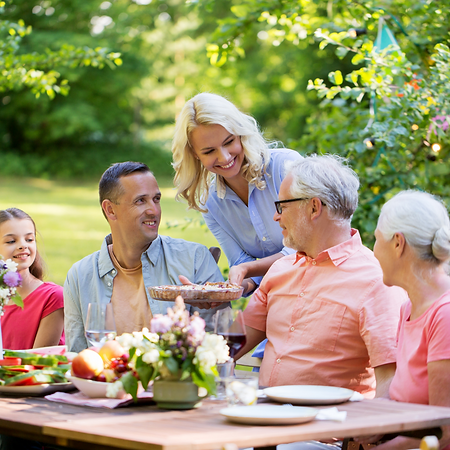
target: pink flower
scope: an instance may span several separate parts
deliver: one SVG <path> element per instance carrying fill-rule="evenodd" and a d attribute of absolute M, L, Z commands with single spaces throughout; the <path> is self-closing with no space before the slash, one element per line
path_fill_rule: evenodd
<path fill-rule="evenodd" d="M 195 315 L 191 316 L 190 321 L 188 332 L 195 340 L 201 342 L 205 334 L 205 323 L 204 319 L 199 316 Z"/>
<path fill-rule="evenodd" d="M 167 332 L 171 329 L 173 323 L 171 318 L 167 316 L 164 316 L 160 314 L 157 314 L 152 318 L 150 326 L 152 334 L 153 333 L 159 333 L 163 334 Z"/>
<path fill-rule="evenodd" d="M 20 274 L 16 272 L 9 271 L 3 276 L 3 280 L 6 285 L 13 288 L 21 286 L 22 278 Z"/>

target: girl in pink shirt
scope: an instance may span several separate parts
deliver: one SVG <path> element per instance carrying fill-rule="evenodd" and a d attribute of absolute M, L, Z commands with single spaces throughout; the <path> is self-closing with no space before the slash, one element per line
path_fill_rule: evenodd
<path fill-rule="evenodd" d="M 400 286 L 406 290 L 410 299 L 402 308 L 398 334 L 398 346 L 397 367 L 395 375 L 390 386 L 390 398 L 397 401 L 426 404 L 450 407 L 450 278 L 447 273 L 450 256 L 450 223 L 448 213 L 444 205 L 430 194 L 417 191 L 404 191 L 394 197 L 383 206 L 375 233 L 376 240 L 374 252 L 382 267 L 384 283 L 389 286 Z M 398 437 L 381 445 L 380 450 L 386 448 L 405 449 L 418 447 L 417 440 L 404 437 Z M 450 449 L 450 426 L 443 426 L 443 436 L 440 441 L 440 448 Z"/>
<path fill-rule="evenodd" d="M 64 344 L 63 327 L 64 323 L 63 300 L 63 288 L 53 283 L 43 281 L 43 262 L 38 252 L 36 244 L 36 230 L 35 223 L 29 215 L 16 207 L 0 211 L 0 254 L 5 260 L 10 259 L 18 264 L 17 270 L 22 278 L 22 285 L 16 289 L 25 304 L 23 309 L 13 304 L 7 304 L 4 308 L 4 314 L 1 318 L 1 323 L 3 342 L 3 348 L 17 350 Z"/>

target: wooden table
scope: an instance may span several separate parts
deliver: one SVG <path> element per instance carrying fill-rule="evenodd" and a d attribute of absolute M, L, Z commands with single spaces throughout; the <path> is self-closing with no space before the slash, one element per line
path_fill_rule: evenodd
<path fill-rule="evenodd" d="M 218 411 L 226 405 L 222 402 L 206 400 L 199 409 L 186 411 L 161 411 L 154 406 L 135 406 L 112 410 L 69 405 L 47 401 L 43 398 L 12 398 L 2 397 L 0 401 L 0 433 L 65 446 L 95 450 L 115 449 L 188 450 L 220 450 L 224 444 L 233 443 L 241 447 L 261 447 L 304 440 L 379 434 L 434 427 L 450 423 L 450 408 L 436 407 L 402 403 L 379 399 L 343 403 L 337 407 L 348 412 L 345 422 L 315 421 L 300 425 L 280 426 L 251 426 L 228 423 Z"/>

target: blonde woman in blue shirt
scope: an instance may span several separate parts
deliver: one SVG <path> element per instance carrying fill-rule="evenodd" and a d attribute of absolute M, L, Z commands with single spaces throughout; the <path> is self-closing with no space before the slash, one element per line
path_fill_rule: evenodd
<path fill-rule="evenodd" d="M 173 166 L 176 172 L 174 182 L 177 189 L 177 197 L 187 200 L 189 207 L 201 212 L 208 227 L 216 238 L 227 257 L 230 269 L 229 282 L 244 286 L 244 293 L 248 294 L 258 286 L 262 277 L 274 261 L 295 251 L 283 246 L 282 228 L 272 219 L 275 213 L 274 201 L 278 200 L 279 187 L 285 175 L 285 161 L 302 158 L 296 151 L 276 148 L 274 144 L 265 140 L 254 118 L 241 112 L 235 105 L 223 97 L 209 93 L 199 93 L 185 104 L 177 120 L 172 148 L 173 156 Z"/>

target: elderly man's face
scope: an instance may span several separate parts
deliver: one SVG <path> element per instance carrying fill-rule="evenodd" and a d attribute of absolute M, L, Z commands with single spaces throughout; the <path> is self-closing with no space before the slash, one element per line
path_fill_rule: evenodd
<path fill-rule="evenodd" d="M 310 225 L 307 219 L 306 213 L 309 200 L 302 200 L 298 202 L 284 203 L 282 205 L 282 214 L 275 213 L 274 220 L 277 221 L 282 229 L 282 233 L 284 237 L 283 244 L 298 251 L 307 253 L 306 245 L 308 238 Z M 279 200 L 286 200 L 294 198 L 290 192 L 290 188 L 292 181 L 292 176 L 288 175 L 283 181 L 280 187 Z"/>
<path fill-rule="evenodd" d="M 122 239 L 131 244 L 135 243 L 139 245 L 147 245 L 157 238 L 158 234 L 158 230 L 161 218 L 161 208 L 160 204 L 161 194 L 156 180 L 152 174 L 147 172 L 143 173 L 138 172 L 125 176 L 120 179 L 124 193 L 118 199 L 119 204 L 114 206 L 117 218 L 117 223 L 120 227 L 120 232 Z"/>

